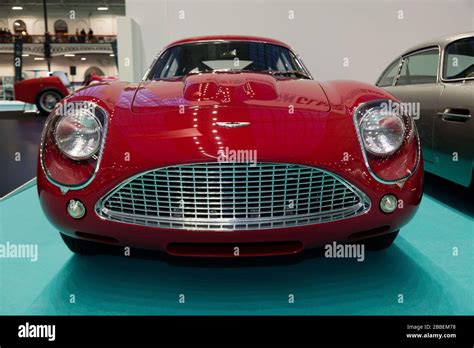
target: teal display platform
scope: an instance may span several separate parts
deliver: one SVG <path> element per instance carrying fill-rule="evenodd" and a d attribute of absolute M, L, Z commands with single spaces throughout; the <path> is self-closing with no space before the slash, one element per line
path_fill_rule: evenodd
<path fill-rule="evenodd" d="M 189 261 L 176 263 L 159 260 L 112 256 L 79 257 L 73 255 L 63 244 L 57 233 L 42 214 L 34 187 L 0 203 L 0 243 L 39 244 L 39 257 L 37 263 L 26 259 L 0 259 L 0 315 L 43 314 L 100 315 L 117 314 L 140 315 L 144 314 L 171 315 L 399 315 L 474 314 L 474 225 L 472 210 L 465 191 L 454 189 L 442 181 L 432 178 L 433 183 L 428 187 L 417 215 L 401 233 L 394 246 L 386 251 L 367 253 L 365 263 L 351 259 L 327 259 L 321 256 L 273 262 L 260 261 L 255 263 L 223 263 L 218 260 L 207 262 Z M 289 294 L 294 294 L 294 303 L 288 303 Z M 185 303 L 179 303 L 180 294 L 184 295 Z M 453 248 L 458 248 L 458 256 L 453 255 Z M 399 303 L 399 294 L 403 295 L 403 303 Z"/>

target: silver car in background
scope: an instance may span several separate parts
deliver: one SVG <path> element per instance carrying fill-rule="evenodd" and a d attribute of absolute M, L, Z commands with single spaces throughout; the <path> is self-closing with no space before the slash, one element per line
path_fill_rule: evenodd
<path fill-rule="evenodd" d="M 439 176 L 467 187 L 471 184 L 473 176 L 474 152 L 474 121 L 472 117 L 474 113 L 474 32 L 468 32 L 438 39 L 421 44 L 408 50 L 389 65 L 378 80 L 376 85 L 385 89 L 402 101 L 410 110 L 417 110 L 417 104 L 419 113 L 414 115 L 422 144 L 425 170 Z"/>

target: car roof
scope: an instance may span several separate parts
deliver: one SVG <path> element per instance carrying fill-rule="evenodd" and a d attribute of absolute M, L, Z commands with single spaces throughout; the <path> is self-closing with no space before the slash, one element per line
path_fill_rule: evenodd
<path fill-rule="evenodd" d="M 181 44 L 197 42 L 210 41 L 208 42 L 217 41 L 247 41 L 260 42 L 278 45 L 291 49 L 291 47 L 285 43 L 281 41 L 269 38 L 256 36 L 227 35 L 211 35 L 209 36 L 199 36 L 181 39 L 173 42 L 166 46 L 167 48 Z"/>
<path fill-rule="evenodd" d="M 435 46 L 439 46 L 442 52 L 446 46 L 452 42 L 461 39 L 470 37 L 474 37 L 474 31 L 470 31 L 472 32 L 467 32 L 455 34 L 448 35 L 435 39 L 429 40 L 412 47 L 404 52 L 401 56 L 404 56 L 413 52 L 426 48 Z"/>

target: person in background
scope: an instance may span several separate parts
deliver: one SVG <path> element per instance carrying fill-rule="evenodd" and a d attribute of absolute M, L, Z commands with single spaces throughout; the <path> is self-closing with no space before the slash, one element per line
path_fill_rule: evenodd
<path fill-rule="evenodd" d="M 91 42 L 89 43 L 93 42 L 93 32 L 92 28 L 90 28 L 88 34 L 88 42 Z"/>
<path fill-rule="evenodd" d="M 14 38 L 9 28 L 1 28 L 0 31 L 0 42 L 6 43 L 10 43 L 14 41 Z"/>
<path fill-rule="evenodd" d="M 80 42 L 83 43 L 87 42 L 86 41 L 86 33 L 83 27 L 80 33 L 81 37 L 81 38 Z"/>

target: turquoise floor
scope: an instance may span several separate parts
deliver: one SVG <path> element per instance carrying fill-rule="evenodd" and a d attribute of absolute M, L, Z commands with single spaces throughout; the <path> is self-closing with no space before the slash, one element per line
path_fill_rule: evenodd
<path fill-rule="evenodd" d="M 241 315 L 248 314 L 401 315 L 474 314 L 474 223 L 471 212 L 448 200 L 439 200 L 439 191 L 424 196 L 419 212 L 414 219 L 403 231 L 393 247 L 383 252 L 367 254 L 365 262 L 315 257 L 300 261 L 271 264 L 244 265 L 196 264 L 191 263 L 177 264 L 156 260 L 136 259 L 111 256 L 77 257 L 68 251 L 53 228 L 41 213 L 36 194 L 36 186 L 0 203 L 0 243 L 37 243 L 39 247 L 39 258 L 36 264 L 26 259 L 0 259 L 0 314 L 99 314 L 122 314 Z M 179 294 L 185 294 L 185 303 L 178 303 Z M 296 296 L 293 304 L 288 303 L 288 294 Z M 458 247 L 459 256 L 453 256 L 453 247 Z M 403 295 L 404 303 L 398 303 L 399 294 Z M 75 303 L 70 303 L 71 294 L 75 297 Z"/>

